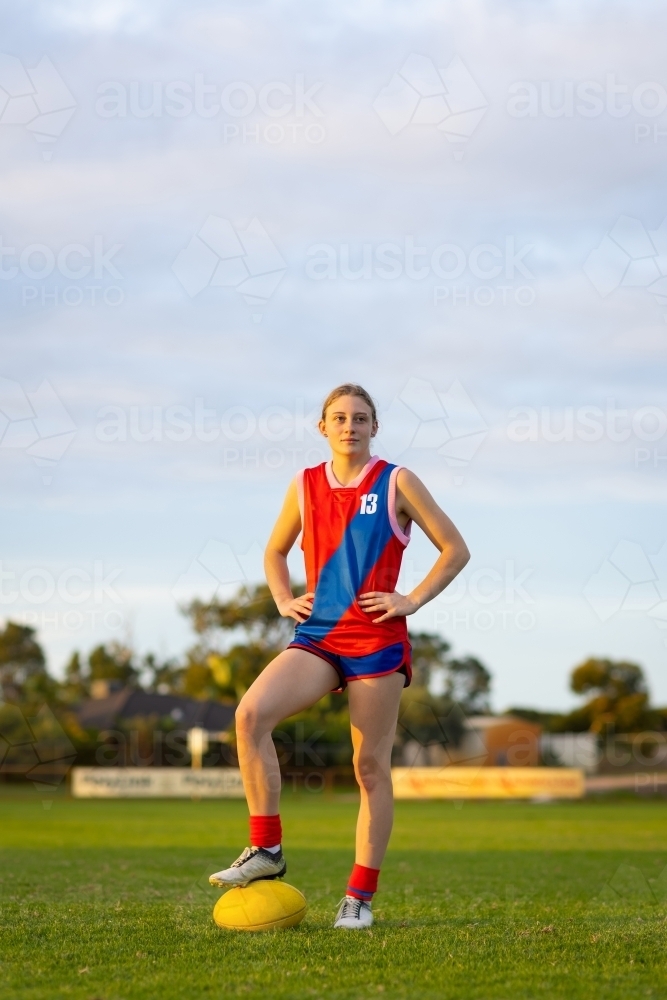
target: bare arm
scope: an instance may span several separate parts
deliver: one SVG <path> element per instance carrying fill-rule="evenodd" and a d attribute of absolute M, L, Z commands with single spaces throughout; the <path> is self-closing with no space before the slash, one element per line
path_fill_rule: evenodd
<path fill-rule="evenodd" d="M 402 468 L 397 475 L 397 514 L 403 513 L 417 523 L 441 554 L 425 578 L 409 595 L 391 594 L 376 592 L 360 595 L 358 604 L 367 612 L 380 611 L 385 612 L 374 622 L 379 622 L 393 617 L 412 614 L 439 594 L 458 574 L 470 559 L 470 553 L 462 537 L 453 523 L 441 509 L 421 481 L 412 473 Z"/>
<path fill-rule="evenodd" d="M 283 506 L 267 544 L 264 557 L 264 567 L 267 583 L 281 615 L 285 617 L 291 617 L 300 622 L 305 621 L 311 613 L 314 594 L 308 593 L 296 598 L 292 594 L 286 556 L 292 548 L 301 530 L 301 518 L 299 509 L 296 482 L 293 481 L 288 489 Z"/>

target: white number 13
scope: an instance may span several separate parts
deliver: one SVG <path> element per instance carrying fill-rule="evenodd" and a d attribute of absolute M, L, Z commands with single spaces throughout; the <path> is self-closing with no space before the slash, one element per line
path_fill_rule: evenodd
<path fill-rule="evenodd" d="M 361 495 L 361 499 L 360 514 L 374 514 L 377 509 L 378 494 L 370 493 Z"/>

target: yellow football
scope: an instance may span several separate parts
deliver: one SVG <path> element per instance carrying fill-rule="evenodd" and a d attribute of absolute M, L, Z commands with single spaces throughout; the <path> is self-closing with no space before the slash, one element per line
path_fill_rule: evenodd
<path fill-rule="evenodd" d="M 304 895 L 296 888 L 282 881 L 275 880 L 255 881 L 244 887 L 235 887 L 228 891 L 217 901 L 213 913 L 214 922 L 220 927 L 227 930 L 260 931 L 293 927 L 300 923 L 306 913 L 307 905 Z"/>

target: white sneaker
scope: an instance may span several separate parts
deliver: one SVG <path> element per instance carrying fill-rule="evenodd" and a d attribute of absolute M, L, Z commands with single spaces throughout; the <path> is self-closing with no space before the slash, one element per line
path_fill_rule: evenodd
<path fill-rule="evenodd" d="M 352 929 L 362 929 L 369 928 L 373 923 L 373 916 L 370 903 L 352 896 L 346 895 L 342 901 L 334 924 L 334 928 Z"/>
<path fill-rule="evenodd" d="M 213 874 L 209 878 L 209 883 L 217 887 L 226 888 L 234 886 L 244 886 L 251 882 L 259 880 L 269 880 L 280 878 L 286 874 L 286 863 L 281 849 L 274 853 L 261 848 L 254 848 L 246 847 L 238 859 L 227 869 Z"/>

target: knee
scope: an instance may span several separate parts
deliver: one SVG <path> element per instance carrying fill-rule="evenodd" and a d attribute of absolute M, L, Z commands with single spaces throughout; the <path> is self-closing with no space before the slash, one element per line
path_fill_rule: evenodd
<path fill-rule="evenodd" d="M 364 753 L 360 753 L 355 759 L 354 763 L 355 767 L 355 774 L 360 787 L 367 793 L 372 793 L 374 790 L 390 781 L 390 771 L 379 758 L 371 754 Z"/>
<path fill-rule="evenodd" d="M 263 731 L 264 725 L 263 713 L 260 705 L 250 698 L 244 697 L 237 707 L 235 715 L 235 724 L 237 737 L 242 740 L 252 739 Z"/>

